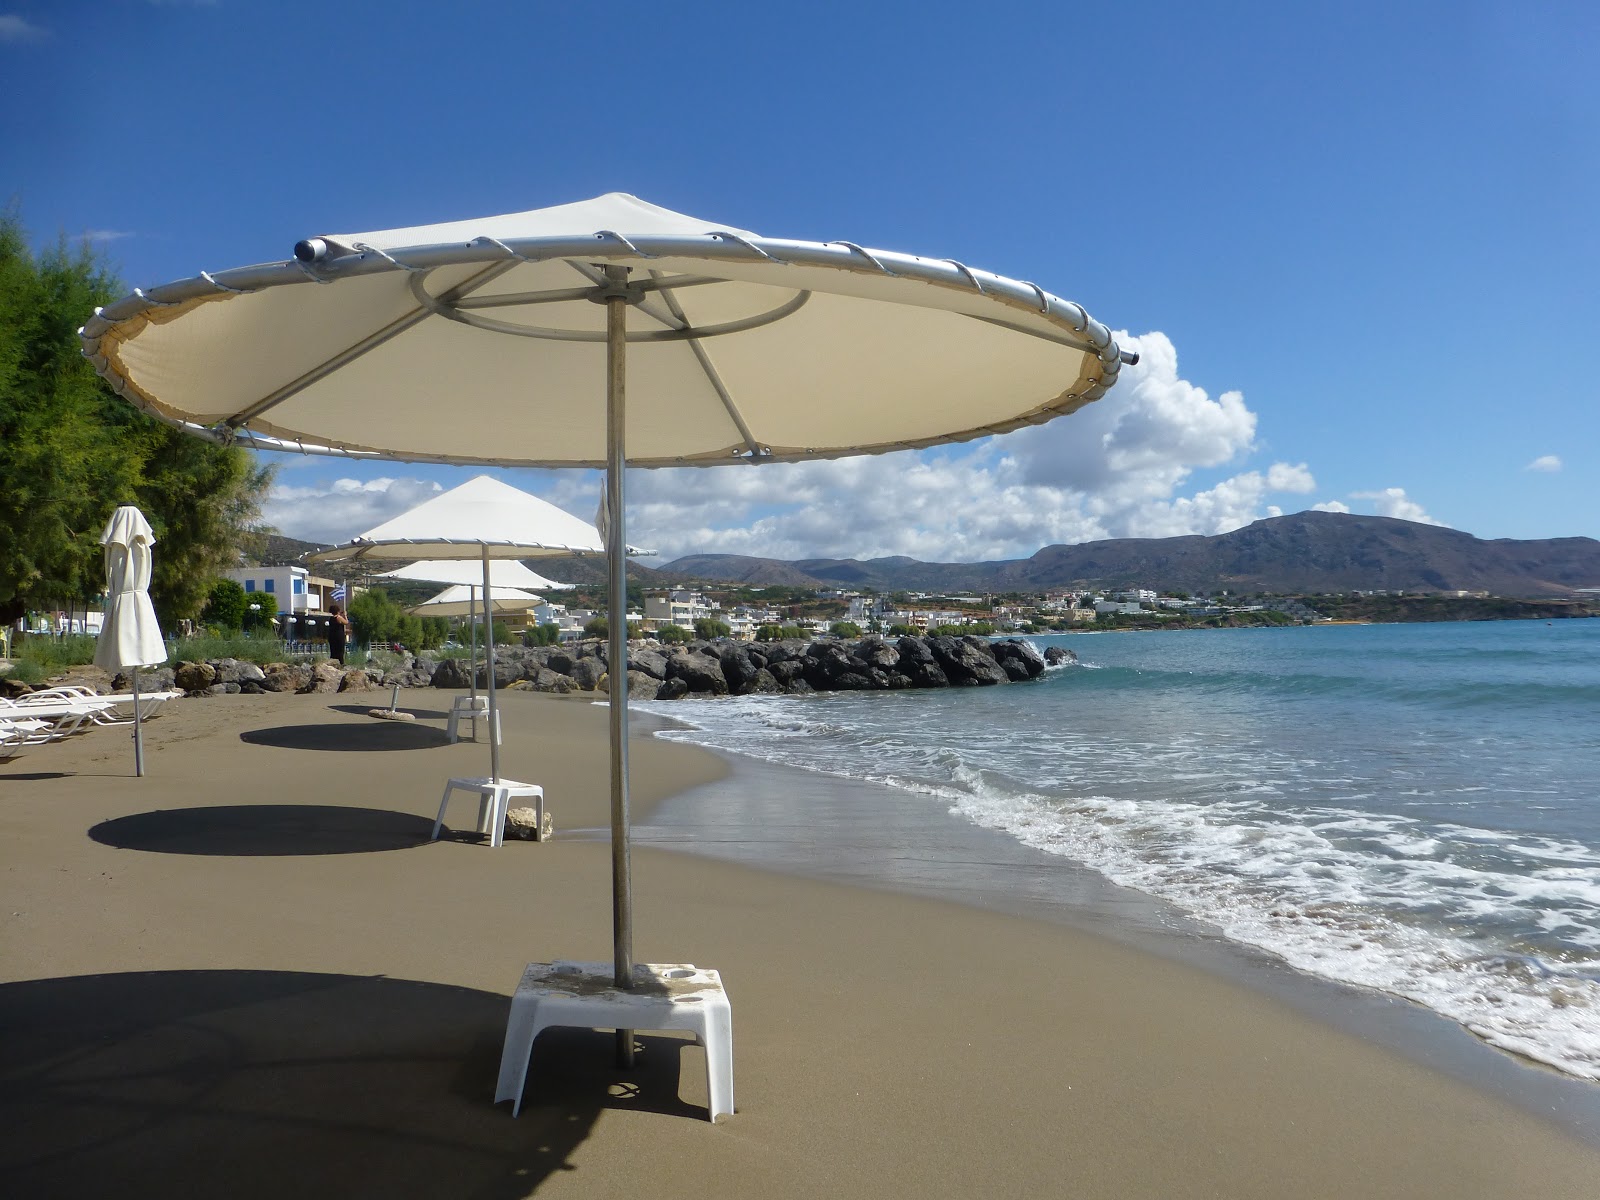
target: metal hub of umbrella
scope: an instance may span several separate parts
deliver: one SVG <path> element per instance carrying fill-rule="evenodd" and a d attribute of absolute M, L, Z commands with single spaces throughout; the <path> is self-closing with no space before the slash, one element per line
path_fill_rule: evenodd
<path fill-rule="evenodd" d="M 135 293 L 97 314 L 83 329 L 84 352 L 117 391 L 138 407 L 201 436 L 260 448 L 449 463 L 605 467 L 610 609 L 614 959 L 618 986 L 632 980 L 631 888 L 628 858 L 624 467 L 801 461 L 933 446 L 1001 433 L 1068 414 L 1105 394 L 1126 360 L 1108 328 L 1040 286 L 945 260 L 870 249 L 854 243 L 774 239 L 613 194 L 552 208 L 443 224 L 304 239 L 289 261 L 233 269 Z"/>

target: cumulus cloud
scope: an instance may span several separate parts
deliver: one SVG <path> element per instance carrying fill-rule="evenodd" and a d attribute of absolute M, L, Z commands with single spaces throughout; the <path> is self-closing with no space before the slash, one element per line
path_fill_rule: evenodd
<path fill-rule="evenodd" d="M 1351 512 L 1350 507 L 1342 502 L 1335 500 L 1330 500 L 1313 505 L 1310 511 L 1316 511 L 1347 514 Z"/>
<path fill-rule="evenodd" d="M 1564 466 L 1559 456 L 1551 454 L 1538 457 L 1529 463 L 1525 469 L 1531 471 L 1550 473 L 1559 472 Z"/>
<path fill-rule="evenodd" d="M 1307 463 L 1281 463 L 1238 473 L 1186 496 L 1182 490 L 1196 470 L 1223 467 L 1252 451 L 1258 420 L 1237 391 L 1214 397 L 1179 374 L 1176 349 L 1163 333 L 1118 338 L 1142 353 L 1107 397 L 1069 417 L 958 448 L 813 463 L 639 472 L 630 484 L 630 528 L 667 558 L 699 551 L 791 558 L 907 555 L 928 560 L 961 561 L 1029 556 L 1044 545 L 1121 537 L 1154 537 L 1225 532 L 1284 511 L 1271 496 L 1313 492 L 1316 483 Z"/>
<path fill-rule="evenodd" d="M 1391 487 L 1381 490 L 1350 493 L 1353 499 L 1370 500 L 1377 515 L 1432 525 L 1444 526 L 1444 522 L 1438 521 L 1427 513 L 1421 505 L 1407 496 L 1405 489 L 1398 487 Z"/>
<path fill-rule="evenodd" d="M 337 545 L 421 503 L 443 490 L 438 483 L 419 479 L 384 477 L 366 481 L 345 478 L 302 486 L 274 484 L 263 507 L 263 520 L 293 538 Z"/>
<path fill-rule="evenodd" d="M 20 16 L 9 14 L 0 14 L 0 43 L 19 43 L 39 40 L 47 36 L 47 32 L 44 28 L 32 24 Z"/>

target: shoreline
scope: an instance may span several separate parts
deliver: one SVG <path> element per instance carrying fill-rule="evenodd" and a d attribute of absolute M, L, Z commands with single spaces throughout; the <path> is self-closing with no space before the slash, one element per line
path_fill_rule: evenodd
<path fill-rule="evenodd" d="M 482 773 L 487 745 L 441 745 L 443 692 L 403 693 L 416 723 L 371 721 L 368 696 L 222 697 L 180 702 L 146 729 L 147 778 L 133 781 L 127 730 L 100 729 L 0 770 L 0 1167 L 25 1195 L 78 1195 L 117 1178 L 121 1194 L 340 1195 L 595 1195 L 685 1180 L 707 1195 L 918 1197 L 1022 1191 L 1113 1196 L 1590 1195 L 1600 1153 L 1553 1123 L 1229 980 L 1050 920 L 756 869 L 638 842 L 634 862 L 636 959 L 712 965 L 724 974 L 736 1016 L 736 1116 L 706 1123 L 703 1055 L 673 1036 L 642 1034 L 639 1065 L 621 1076 L 608 1065 L 610 1034 L 554 1029 L 539 1038 L 520 1119 L 489 1105 L 508 995 L 525 962 L 610 955 L 609 846 L 574 832 L 606 824 L 604 709 L 521 692 L 505 699 L 504 772 L 545 785 L 557 838 L 489 850 L 471 833 L 471 805 L 457 799 L 446 839 L 427 841 L 444 776 Z M 641 735 L 631 745 L 637 823 L 652 829 L 687 797 L 753 782 L 714 753 Z"/>
<path fill-rule="evenodd" d="M 1228 939 L 1215 927 L 1154 896 L 1113 883 L 1088 866 L 1023 845 L 1007 834 L 969 823 L 935 798 L 872 781 L 826 774 L 697 745 L 726 763 L 727 775 L 665 799 L 652 819 L 637 826 L 634 843 L 864 889 L 919 896 L 1011 916 L 1047 921 L 1235 983 L 1285 1004 L 1331 1029 L 1350 1034 L 1514 1104 L 1528 1114 L 1552 1120 L 1587 1143 L 1600 1149 L 1600 1086 L 1489 1043 L 1449 1018 L 1404 998 L 1302 972 L 1269 951 Z M 714 818 L 739 794 L 762 790 L 800 796 L 837 836 L 801 835 L 765 819 L 761 841 L 743 844 L 712 834 Z M 858 822 L 887 822 L 912 868 L 884 872 L 870 857 L 891 848 L 861 824 L 848 827 L 853 814 Z M 685 721 L 661 715 L 663 725 L 686 728 Z"/>

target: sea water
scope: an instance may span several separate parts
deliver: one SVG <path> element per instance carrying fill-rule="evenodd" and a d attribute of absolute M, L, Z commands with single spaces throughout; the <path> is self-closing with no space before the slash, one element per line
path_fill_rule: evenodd
<path fill-rule="evenodd" d="M 1030 639 L 1073 649 L 1081 660 L 1024 685 L 927 691 L 743 697 L 645 706 L 689 725 L 660 735 L 810 771 L 889 785 L 896 805 L 910 798 L 1050 856 L 1064 872 L 1086 868 L 1183 911 L 1221 937 L 1265 951 L 1303 972 L 1409 999 L 1461 1024 L 1490 1043 L 1584 1079 L 1600 1080 L 1600 620 L 1571 620 L 1067 635 Z M 851 803 L 871 806 L 872 789 L 860 788 Z M 1007 887 L 1005 873 L 992 873 L 986 886 Z"/>

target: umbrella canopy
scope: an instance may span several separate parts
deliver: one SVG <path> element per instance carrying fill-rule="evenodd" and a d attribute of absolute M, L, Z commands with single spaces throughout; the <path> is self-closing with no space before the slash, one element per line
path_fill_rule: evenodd
<path fill-rule="evenodd" d="M 166 660 L 167 651 L 148 591 L 152 573 L 152 547 L 156 541 L 149 523 L 137 506 L 125 505 L 115 509 L 99 541 L 104 545 L 108 600 L 94 658 L 95 664 L 112 673 L 132 668 L 158 665 Z"/>
<path fill-rule="evenodd" d="M 869 250 L 849 242 L 817 243 L 772 239 L 612 193 L 584 202 L 470 221 L 309 238 L 296 245 L 294 261 L 231 270 L 137 293 L 99 312 L 83 330 L 85 352 L 114 387 L 146 412 L 225 437 L 265 436 L 267 448 L 317 448 L 453 463 L 605 466 L 606 309 L 598 300 L 610 266 L 627 270 L 628 399 L 624 432 L 631 465 L 721 464 L 742 457 L 803 460 L 959 441 L 1045 421 L 1096 399 L 1114 382 L 1121 360 L 1111 333 L 1077 306 L 1037 287 L 946 260 Z"/>
<path fill-rule="evenodd" d="M 483 609 L 485 605 L 482 588 L 459 584 L 447 588 L 424 602 L 407 610 L 418 616 L 455 617 L 466 616 Z M 520 589 L 490 586 L 488 608 L 495 613 L 509 613 L 524 612 L 543 602 L 543 597 Z"/>
<path fill-rule="evenodd" d="M 424 560 L 393 570 L 380 573 L 372 578 L 468 585 L 475 587 L 481 585 L 481 572 L 476 564 L 458 560 Z M 490 586 L 544 591 L 572 589 L 573 585 L 547 579 L 530 570 L 519 561 L 510 559 L 496 559 L 490 563 Z"/>
<path fill-rule="evenodd" d="M 1047 421 L 1099 398 L 1114 383 L 1124 357 L 1107 327 L 1040 287 L 941 259 L 867 249 L 855 243 L 777 240 L 613 194 L 580 203 L 468 221 L 304 239 L 290 261 L 210 274 L 132 295 L 98 313 L 82 330 L 84 352 L 118 392 L 146 411 L 204 436 L 272 448 L 445 462 L 607 467 L 610 675 L 619 680 L 626 667 L 625 467 L 799 461 L 957 442 Z M 612 844 L 615 982 L 632 984 L 626 687 L 611 688 Z M 631 1038 L 619 1035 L 619 1055 L 631 1056 Z"/>
<path fill-rule="evenodd" d="M 605 552 L 605 543 L 594 526 L 546 501 L 489 476 L 483 474 L 433 498 L 343 544 L 306 555 L 307 562 L 327 563 L 366 560 L 489 558 L 511 559 L 576 554 L 598 555 Z M 650 553 L 630 546 L 630 555 Z"/>

